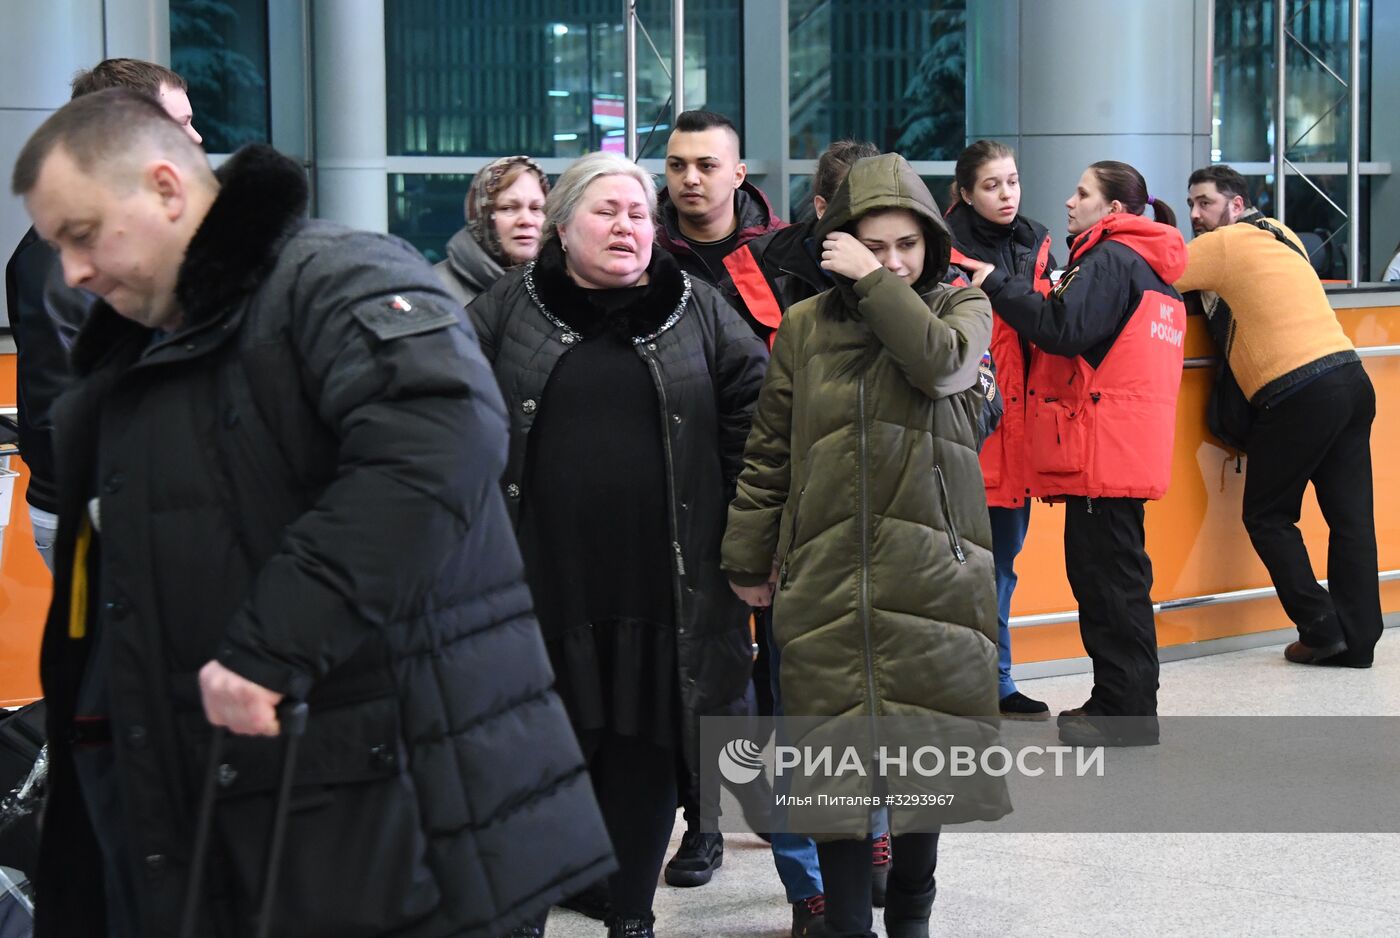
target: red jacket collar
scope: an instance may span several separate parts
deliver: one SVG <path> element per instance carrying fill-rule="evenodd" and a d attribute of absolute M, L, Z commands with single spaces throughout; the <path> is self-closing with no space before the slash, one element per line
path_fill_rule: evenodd
<path fill-rule="evenodd" d="M 1176 228 L 1136 215 L 1125 213 L 1114 213 L 1106 216 L 1073 240 L 1069 262 L 1071 266 L 1084 254 L 1103 241 L 1116 241 L 1124 244 L 1142 257 L 1165 283 L 1174 283 L 1184 273 L 1187 262 L 1187 250 L 1183 236 Z"/>

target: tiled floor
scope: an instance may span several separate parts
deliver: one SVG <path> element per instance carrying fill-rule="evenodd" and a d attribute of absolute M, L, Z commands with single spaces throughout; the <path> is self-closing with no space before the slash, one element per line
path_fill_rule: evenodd
<path fill-rule="evenodd" d="M 933 935 L 1005 938 L 1016 936 L 1347 936 L 1400 936 L 1400 834 L 1027 834 L 950 832 L 942 838 Z M 1375 667 L 1366 671 L 1305 668 L 1284 663 L 1279 646 L 1164 664 L 1159 705 L 1162 714 L 1400 715 L 1400 631 L 1391 629 L 1379 647 Z M 712 936 L 785 936 L 791 919 L 767 846 L 750 835 L 730 835 L 723 867 L 708 886 L 686 890 L 660 886 L 656 902 L 660 938 Z M 1091 683 L 1086 675 L 1020 681 L 1021 690 L 1058 710 L 1081 704 Z M 557 909 L 549 922 L 548 938 L 602 938 L 603 925 Z M 1388 781 L 1400 798 L 1400 777 Z"/>

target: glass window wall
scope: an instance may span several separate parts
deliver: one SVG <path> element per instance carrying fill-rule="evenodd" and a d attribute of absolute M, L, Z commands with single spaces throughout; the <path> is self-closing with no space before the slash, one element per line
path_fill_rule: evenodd
<path fill-rule="evenodd" d="M 187 80 L 194 117 L 193 126 L 202 134 L 207 153 L 230 153 L 246 143 L 270 141 L 268 26 L 267 0 L 169 0 L 171 67 Z"/>
<path fill-rule="evenodd" d="M 1212 160 L 1230 163 L 1268 163 L 1275 159 L 1277 4 L 1272 0 L 1216 0 Z M 1346 162 L 1350 153 L 1348 91 L 1328 70 L 1345 79 L 1350 69 L 1349 3 L 1345 0 L 1289 0 L 1285 8 L 1286 26 L 1298 40 L 1288 39 L 1285 154 L 1292 163 Z M 1286 223 L 1304 238 L 1319 259 L 1324 278 L 1346 278 L 1347 231 L 1343 214 L 1327 202 L 1347 206 L 1347 176 L 1309 174 L 1326 199 L 1305 179 L 1289 176 L 1286 187 Z M 1370 96 L 1372 0 L 1361 0 L 1360 118 L 1360 152 L 1362 161 L 1370 160 L 1371 116 Z M 1359 225 L 1363 280 L 1368 277 L 1370 181 L 1362 176 Z M 1274 204 L 1274 175 L 1250 177 L 1257 207 L 1271 215 Z"/>
<path fill-rule="evenodd" d="M 625 38 L 621 4 L 614 0 L 516 0 L 508 5 L 493 0 L 397 0 L 385 4 L 389 151 L 390 155 L 493 156 L 516 154 L 569 158 L 600 149 L 623 150 Z M 686 3 L 685 106 L 721 111 L 742 128 L 741 0 L 690 0 Z M 638 4 L 639 21 L 664 58 L 664 67 L 638 29 L 638 125 L 644 140 L 653 128 L 644 157 L 661 156 L 670 124 L 671 4 L 665 0 L 642 0 Z"/>
<path fill-rule="evenodd" d="M 465 224 L 464 199 L 474 176 L 470 174 L 389 174 L 388 179 L 389 211 L 389 231 L 413 244 L 431 263 L 444 260 L 447 241 Z"/>
<path fill-rule="evenodd" d="M 1227 162 L 1261 162 L 1273 159 L 1276 86 L 1276 3 L 1272 0 L 1216 0 L 1214 46 L 1215 50 L 1213 158 Z M 1349 108 L 1344 86 L 1324 69 L 1324 64 L 1344 79 L 1349 71 L 1349 0 L 1289 0 L 1286 25 L 1302 44 L 1289 40 L 1286 115 L 1290 161 L 1346 161 L 1348 153 Z M 1361 0 L 1361 159 L 1369 159 L 1370 115 L 1370 0 Z M 1323 60 L 1313 59 L 1303 46 Z"/>
<path fill-rule="evenodd" d="M 910 160 L 953 160 L 965 142 L 965 0 L 789 0 L 790 95 L 790 156 L 795 159 L 815 159 L 830 141 L 844 137 L 870 140 L 884 151 L 898 152 Z"/>

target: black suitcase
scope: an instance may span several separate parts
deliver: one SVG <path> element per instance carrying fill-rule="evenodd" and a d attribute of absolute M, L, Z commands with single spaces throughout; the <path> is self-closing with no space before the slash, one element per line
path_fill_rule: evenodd
<path fill-rule="evenodd" d="M 13 712 L 5 713 L 0 721 L 0 866 L 10 867 L 32 876 L 36 867 L 38 848 L 38 807 L 42 800 L 46 761 L 40 758 L 44 751 L 46 710 L 44 701 L 40 700 Z"/>
<path fill-rule="evenodd" d="M 264 865 L 264 879 L 256 925 L 256 938 L 268 938 L 284 841 L 299 742 L 305 730 L 308 708 L 304 701 L 291 701 L 278 707 L 279 722 L 285 741 L 283 762 Z M 194 844 L 180 930 L 180 938 L 194 938 L 206 862 L 226 730 L 218 726 L 213 731 L 197 817 Z"/>

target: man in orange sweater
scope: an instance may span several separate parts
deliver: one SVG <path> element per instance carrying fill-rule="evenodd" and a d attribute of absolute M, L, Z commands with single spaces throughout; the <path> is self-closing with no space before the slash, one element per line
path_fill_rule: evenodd
<path fill-rule="evenodd" d="M 1194 233 L 1187 269 L 1175 285 L 1180 292 L 1199 290 L 1217 293 L 1233 317 L 1223 353 L 1254 414 L 1245 445 L 1250 458 L 1243 500 L 1243 520 L 1254 547 L 1269 572 L 1286 613 L 1298 628 L 1299 638 L 1284 650 L 1288 662 L 1369 668 L 1382 630 L 1369 436 L 1376 410 L 1375 393 L 1350 339 L 1344 333 L 1295 233 L 1251 208 L 1244 178 L 1227 165 L 1212 165 L 1191 174 L 1188 203 Z M 1297 523 L 1306 486 L 1310 480 L 1329 528 L 1328 572 L 1330 591 L 1318 585 Z"/>

